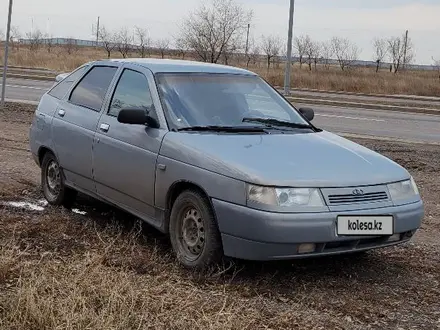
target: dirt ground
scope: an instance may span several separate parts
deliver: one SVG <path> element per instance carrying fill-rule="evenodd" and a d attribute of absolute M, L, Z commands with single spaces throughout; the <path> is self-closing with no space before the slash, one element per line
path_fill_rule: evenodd
<path fill-rule="evenodd" d="M 288 262 L 263 263 L 236 261 L 203 276 L 180 269 L 174 261 L 167 238 L 127 214 L 82 196 L 76 202 L 77 213 L 59 208 L 47 207 L 42 211 L 30 211 L 3 205 L 0 209 L 0 329 L 277 329 L 440 329 L 440 175 L 440 146 L 404 144 L 368 140 L 356 140 L 405 166 L 414 176 L 424 198 L 426 215 L 422 227 L 412 242 L 404 246 L 373 251 L 362 257 L 347 256 Z M 0 111 L 0 201 L 42 201 L 39 186 L 39 171 L 28 152 L 28 129 L 34 107 L 26 105 L 8 105 L 7 110 Z"/>

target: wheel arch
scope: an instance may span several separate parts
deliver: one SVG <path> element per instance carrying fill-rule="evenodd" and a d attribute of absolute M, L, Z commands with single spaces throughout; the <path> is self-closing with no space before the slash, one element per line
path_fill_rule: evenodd
<path fill-rule="evenodd" d="M 191 181 L 187 180 L 180 180 L 173 183 L 169 188 L 166 195 L 166 205 L 164 223 L 163 229 L 167 234 L 169 231 L 169 224 L 171 212 L 174 203 L 179 195 L 184 191 L 193 189 L 198 191 L 206 197 L 213 213 L 216 221 L 217 222 L 215 211 L 211 198 L 205 189 L 199 185 Z"/>
<path fill-rule="evenodd" d="M 51 149 L 48 147 L 44 146 L 40 146 L 38 150 L 38 161 L 41 168 L 42 162 L 43 160 L 45 155 L 49 153 L 53 154 L 56 159 L 56 156 L 52 149 Z"/>

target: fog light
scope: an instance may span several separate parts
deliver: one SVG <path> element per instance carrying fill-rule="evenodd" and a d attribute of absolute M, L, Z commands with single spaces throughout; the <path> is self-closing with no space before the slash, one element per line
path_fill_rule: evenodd
<path fill-rule="evenodd" d="M 388 238 L 388 242 L 392 242 L 399 241 L 400 239 L 400 234 L 395 234 L 393 235 Z"/>
<path fill-rule="evenodd" d="M 298 249 L 298 253 L 301 254 L 314 252 L 316 248 L 316 244 L 312 243 L 307 243 L 309 244 L 303 244 L 299 245 Z"/>

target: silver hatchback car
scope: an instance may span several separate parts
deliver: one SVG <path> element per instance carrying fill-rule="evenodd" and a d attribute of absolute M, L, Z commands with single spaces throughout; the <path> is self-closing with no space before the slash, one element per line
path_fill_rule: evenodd
<path fill-rule="evenodd" d="M 178 260 L 184 267 L 200 269 L 213 265 L 224 256 L 252 260 L 274 260 L 356 252 L 408 242 L 421 224 L 425 211 L 416 184 L 408 171 L 389 159 L 362 146 L 316 127 L 311 122 L 314 116 L 313 110 L 307 108 L 298 110 L 259 76 L 246 70 L 226 66 L 187 61 L 139 59 L 91 61 L 61 79 L 41 99 L 30 129 L 30 147 L 36 163 L 41 167 L 43 193 L 50 204 L 71 207 L 78 191 L 123 209 L 168 234 Z"/>

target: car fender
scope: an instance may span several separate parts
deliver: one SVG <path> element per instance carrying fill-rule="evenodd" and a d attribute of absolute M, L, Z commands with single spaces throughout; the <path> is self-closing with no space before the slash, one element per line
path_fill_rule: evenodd
<path fill-rule="evenodd" d="M 207 194 L 208 198 L 213 198 L 242 205 L 246 205 L 246 187 L 244 182 L 219 174 L 191 165 L 166 157 L 159 155 L 157 163 L 155 191 L 155 207 L 165 210 L 167 207 L 167 198 L 170 190 L 177 182 L 188 182 L 198 187 Z"/>

